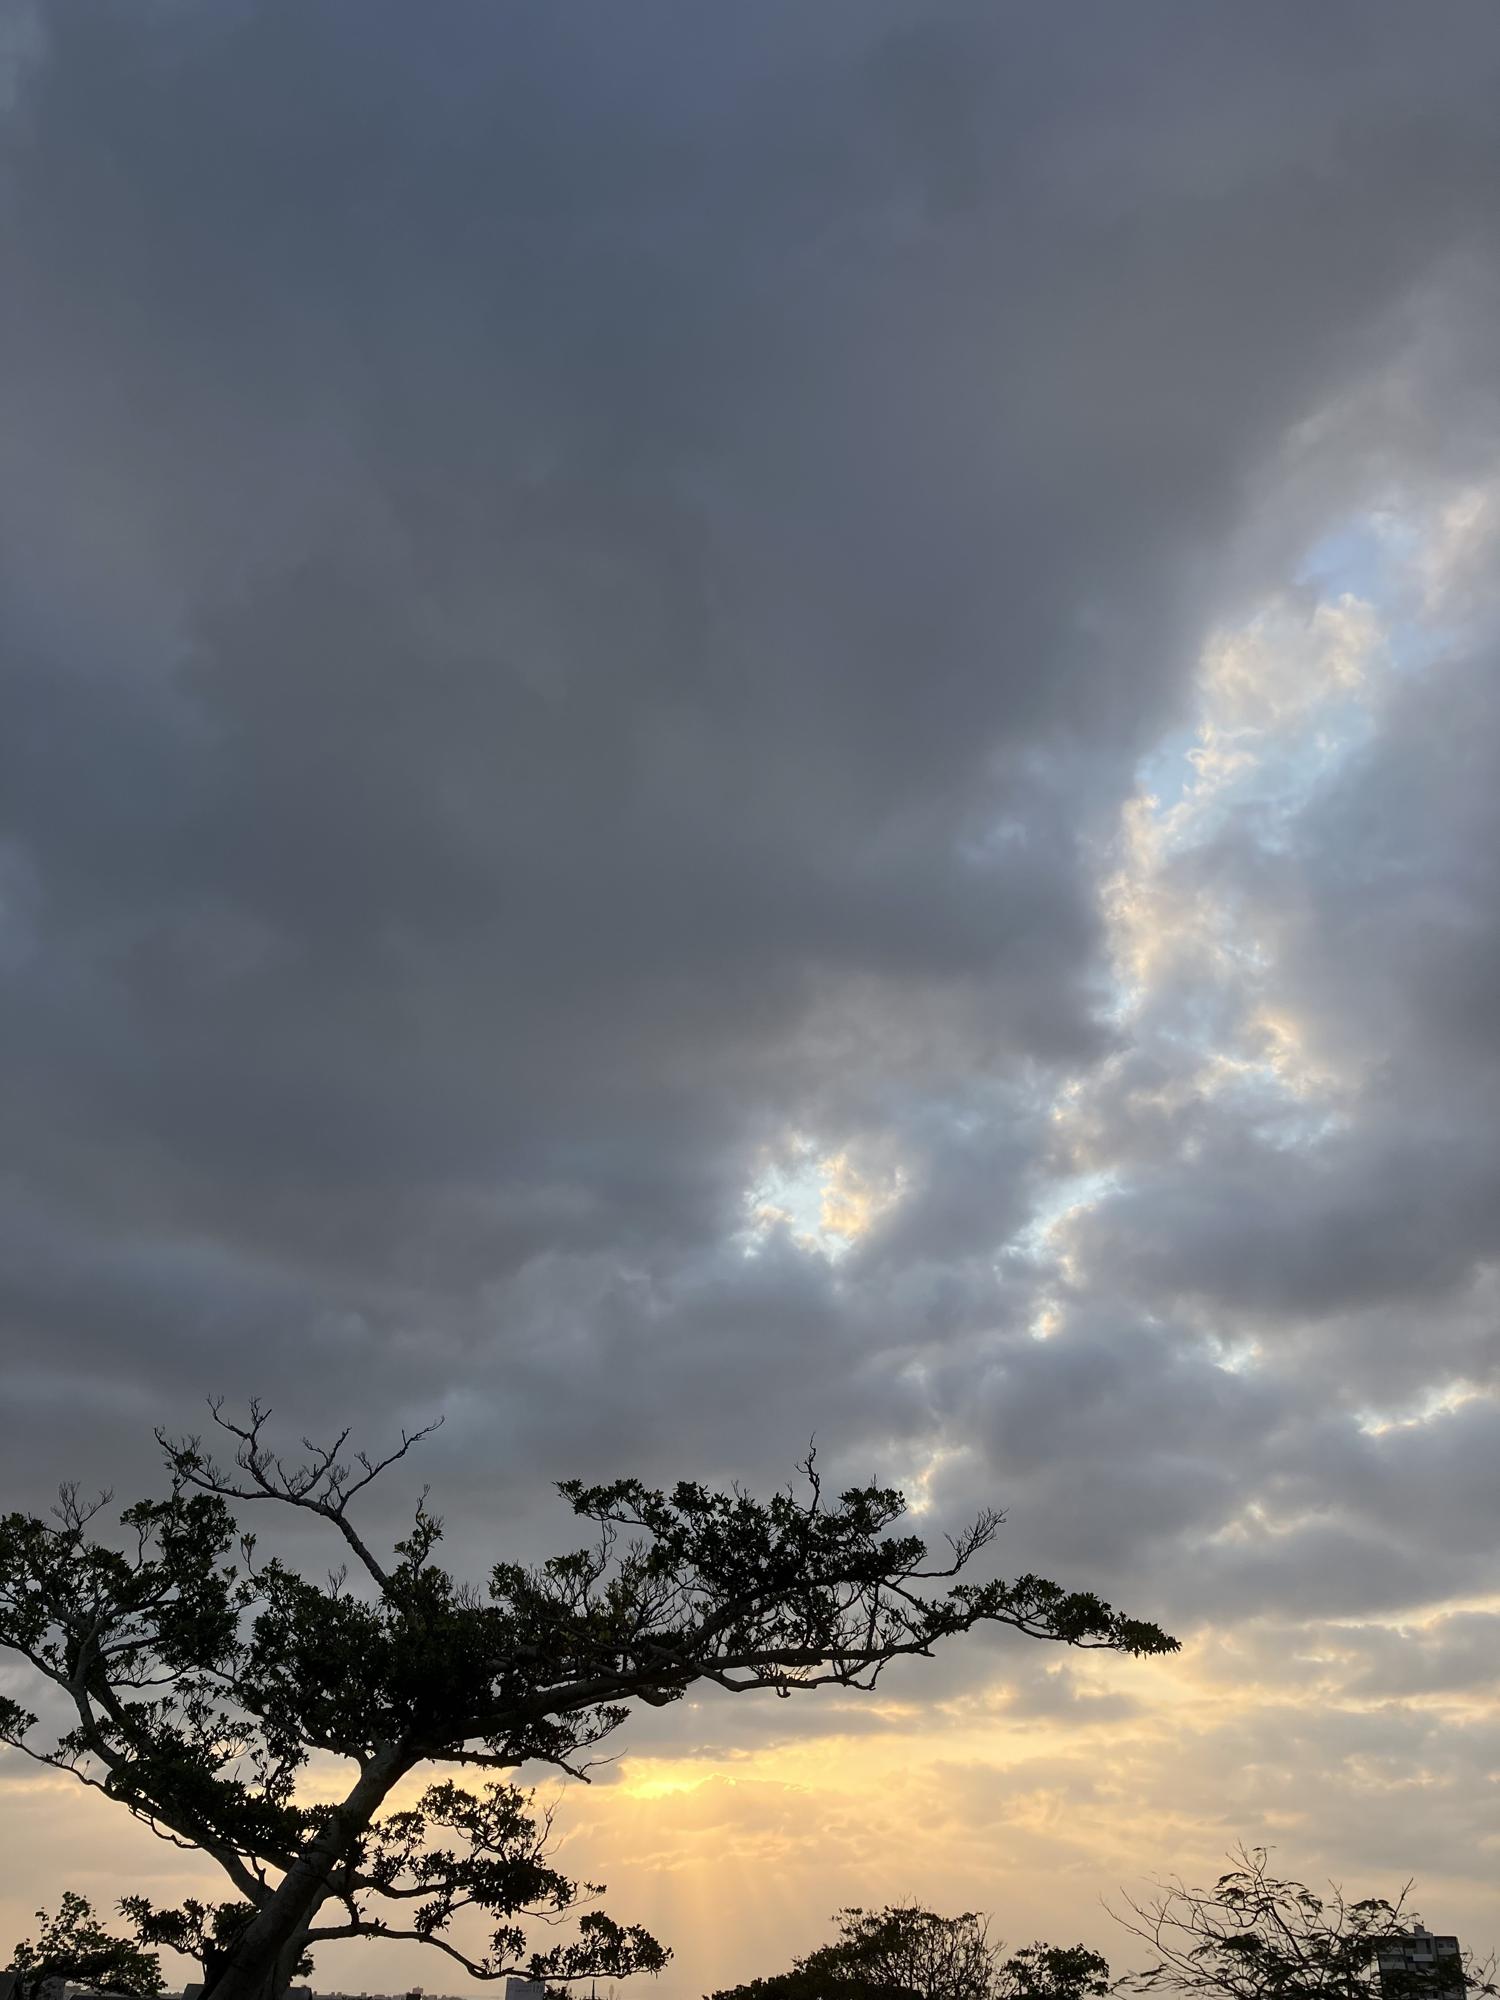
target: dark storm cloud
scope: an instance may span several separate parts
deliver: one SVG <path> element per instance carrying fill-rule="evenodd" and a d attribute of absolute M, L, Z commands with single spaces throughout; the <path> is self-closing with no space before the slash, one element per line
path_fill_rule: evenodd
<path fill-rule="evenodd" d="M 1437 393 L 1482 406 L 1499 164 L 1495 27 L 1478 11 L 1441 37 L 1403 8 L 1146 6 L 1088 14 L 873 6 L 455 10 L 227 5 L 49 12 L 5 114 L 0 393 L 6 723 L 0 742 L 4 1331 L 22 1415 L 5 1477 L 27 1499 L 70 1451 L 125 1466 L 118 1416 L 188 1422 L 199 1390 L 264 1391 L 300 1426 L 448 1415 L 432 1475 L 464 1504 L 574 1470 L 780 1474 L 815 1429 L 842 1469 L 913 1476 L 939 1444 L 961 1453 L 936 1491 L 1010 1501 L 1018 1554 L 1152 1587 L 1151 1564 L 1231 1524 L 1254 1482 L 1300 1466 L 1287 1401 L 1373 1348 L 1369 1314 L 1461 1299 L 1496 1244 L 1492 1127 L 1445 1108 L 1491 1103 L 1494 698 L 1483 666 L 1457 667 L 1439 713 L 1419 694 L 1302 824 L 1292 860 L 1236 842 L 1197 863 L 1210 890 L 1274 905 L 1299 1006 L 1388 1064 L 1353 1128 L 1288 1156 L 1231 1105 L 1179 1129 L 1110 1130 L 1116 1189 L 1066 1231 L 1072 1266 L 1026 1236 L 1057 1163 L 1050 1110 L 1061 1079 L 1171 1060 L 1120 1046 L 1098 903 L 1102 856 L 1141 754 L 1180 721 L 1206 627 L 1265 588 L 1381 461 L 1443 459 L 1411 416 Z M 1330 1565 L 1386 1604 L 1407 1586 L 1369 1575 L 1379 1506 L 1350 1465 L 1349 1516 L 1268 1562 L 1219 1550 L 1165 1594 L 1192 1612 L 1310 1601 Z M 747 1193 L 797 1131 L 898 1196 L 836 1265 L 798 1243 L 797 1217 L 747 1246 Z M 1215 1368 L 1203 1338 L 1250 1320 L 1345 1329 L 1272 1382 Z M 1065 1308 L 1065 1338 L 1029 1340 L 1044 1298 Z M 1328 416 L 1365 396 L 1360 436 Z M 1466 1368 L 1484 1331 L 1450 1325 Z"/>

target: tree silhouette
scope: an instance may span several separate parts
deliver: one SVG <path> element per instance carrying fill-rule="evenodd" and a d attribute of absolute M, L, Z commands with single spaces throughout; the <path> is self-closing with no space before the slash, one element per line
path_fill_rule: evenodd
<path fill-rule="evenodd" d="M 1108 1991 L 1108 1964 L 1084 1946 L 1058 1947 L 1037 1942 L 1002 1960 L 1002 1947 L 989 1941 L 987 1919 L 971 1911 L 948 1918 L 915 1905 L 892 1905 L 875 1912 L 851 1906 L 837 1913 L 838 1937 L 797 1961 L 784 1973 L 761 1977 L 707 1996 L 707 2000 L 1100 2000 Z"/>
<path fill-rule="evenodd" d="M 35 1912 L 40 1931 L 36 1941 L 25 1940 L 14 1949 L 10 1970 L 18 1976 L 18 2000 L 30 2000 L 48 1979 L 57 1978 L 94 1988 L 102 1993 L 149 1996 L 161 1993 L 165 1984 L 156 1955 L 138 1942 L 110 1934 L 99 1923 L 88 1900 L 77 1892 L 65 1891 L 55 1917 L 42 1910 Z"/>
<path fill-rule="evenodd" d="M 1430 1953 L 1428 1966 L 1409 1969 L 1403 1949 L 1421 1924 L 1410 1904 L 1410 1881 L 1393 1898 L 1350 1899 L 1337 1884 L 1320 1896 L 1300 1881 L 1273 1876 L 1266 1847 L 1240 1847 L 1229 1857 L 1237 1864 L 1208 1889 L 1190 1889 L 1177 1880 L 1162 1885 L 1157 1896 L 1145 1904 L 1126 1898 L 1126 1914 L 1110 1911 L 1126 1930 L 1151 1946 L 1154 1963 L 1120 1981 L 1116 1990 L 1128 1995 L 1178 1993 L 1234 2000 L 1420 2000 L 1463 2000 L 1464 1994 L 1495 1994 L 1491 1964 L 1477 1965 L 1471 1957 Z"/>
<path fill-rule="evenodd" d="M 61 1696 L 70 1724 L 49 1746 L 32 1741 L 37 1719 L 11 1698 L 0 1702 L 0 1738 L 116 1800 L 164 1838 L 214 1859 L 234 1892 L 230 1901 L 163 1910 L 129 1900 L 141 1937 L 198 1951 L 211 2000 L 273 2000 L 318 1941 L 369 1936 L 420 1941 L 486 1980 L 516 1969 L 555 1983 L 660 1969 L 667 1953 L 648 1933 L 591 1907 L 599 1887 L 572 1882 L 548 1862 L 549 1819 L 507 1775 L 534 1762 L 586 1777 L 590 1752 L 624 1720 L 632 1703 L 670 1704 L 697 1683 L 786 1695 L 823 1684 L 869 1689 L 891 1662 L 986 1622 L 1068 1644 L 1150 1655 L 1176 1647 L 1158 1628 L 1039 1577 L 972 1583 L 959 1575 L 992 1540 L 1002 1517 L 987 1511 L 934 1562 L 920 1537 L 894 1532 L 905 1508 L 897 1491 L 873 1486 L 826 1496 L 810 1454 L 801 1487 L 764 1500 L 684 1482 L 664 1493 L 630 1480 L 559 1488 L 592 1537 L 585 1546 L 532 1567 L 499 1561 L 481 1590 L 434 1562 L 442 1530 L 424 1495 L 391 1558 L 378 1556 L 350 1510 L 369 1485 L 428 1434 L 409 1432 L 385 1459 L 344 1455 L 348 1433 L 288 1463 L 264 1442 L 268 1411 L 255 1403 L 241 1422 L 213 1403 L 214 1421 L 234 1449 L 226 1468 L 196 1438 L 159 1437 L 170 1478 L 167 1496 L 126 1507 L 114 1541 L 93 1537 L 107 1496 L 87 1504 L 68 1486 L 51 1520 L 14 1513 L 0 1525 L 0 1639 Z M 262 1559 L 240 1516 L 263 1506 L 314 1518 L 340 1539 L 351 1566 L 315 1582 L 279 1559 Z M 345 1763 L 350 1774 L 336 1803 L 308 1802 L 298 1781 L 313 1753 Z M 568 1941 L 528 1951 L 528 1920 L 578 1919 Z M 484 1950 L 462 1949 L 451 1930 L 464 1917 L 491 1927 Z M 430 1782 L 412 1797 L 405 1781 L 425 1770 Z M 481 1774 L 477 1790 L 453 1772 Z"/>

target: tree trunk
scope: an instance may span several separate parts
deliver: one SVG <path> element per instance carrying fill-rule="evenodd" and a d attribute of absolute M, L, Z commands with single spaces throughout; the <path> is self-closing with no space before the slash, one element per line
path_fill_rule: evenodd
<path fill-rule="evenodd" d="M 296 1935 L 281 1949 L 260 1988 L 260 2000 L 282 2000 L 296 1975 L 296 1969 L 305 1948 L 306 1936 L 310 1924 L 304 1924 Z"/>
<path fill-rule="evenodd" d="M 206 1986 L 201 2000 L 280 2000 L 291 1982 L 316 1913 L 329 1894 L 329 1879 L 352 1838 L 363 1832 L 407 1766 L 394 1750 L 371 1761 L 323 1830 L 296 1861 L 236 1941 L 212 1987 Z"/>

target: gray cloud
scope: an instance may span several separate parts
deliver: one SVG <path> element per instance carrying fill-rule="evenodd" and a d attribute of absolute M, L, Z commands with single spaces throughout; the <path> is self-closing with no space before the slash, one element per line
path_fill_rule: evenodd
<path fill-rule="evenodd" d="M 1494 639 L 1496 24 L 1474 9 L 1438 37 L 1403 6 L 1138 7 L 1089 13 L 892 5 L 475 9 L 418 30 L 405 7 L 55 9 L 0 62 L 0 673 L 0 1314 L 15 1412 L 0 1479 L 11 1502 L 76 1469 L 140 1478 L 150 1422 L 193 1423 L 199 1391 L 264 1392 L 300 1428 L 447 1415 L 428 1457 L 465 1555 L 567 1535 L 542 1482 L 575 1471 L 781 1478 L 813 1431 L 838 1476 L 900 1475 L 933 1501 L 932 1524 L 999 1497 L 1007 1567 L 1053 1567 L 1185 1626 L 1404 1615 L 1494 1589 L 1494 1403 L 1494 1291 L 1500 1197 Z M 1228 785 L 1148 868 L 1121 848 L 1122 812 L 1202 720 L 1205 646 L 1273 603 L 1285 657 L 1266 772 Z M 1385 634 L 1355 721 L 1305 719 L 1298 619 L 1370 592 Z M 1478 1611 L 1350 1666 L 1359 1699 L 1473 1685 Z M 983 1646 L 923 1682 L 935 1697 L 1013 1669 L 1013 1708 L 1064 1729 L 1099 1701 Z M 1122 990 L 1117 883 L 1128 872 L 1157 955 L 1134 997 Z M 1350 523 L 1392 519 L 1378 588 Z M 648 1741 L 703 1747 L 704 1719 L 665 1716 Z M 793 1724 L 734 1717 L 747 1746 Z M 1295 1089 L 1269 1058 L 1295 1030 Z"/>

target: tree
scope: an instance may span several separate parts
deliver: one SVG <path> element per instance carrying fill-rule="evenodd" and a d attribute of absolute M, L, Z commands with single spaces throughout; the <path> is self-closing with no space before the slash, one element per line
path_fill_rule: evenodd
<path fill-rule="evenodd" d="M 1235 1866 L 1208 1889 L 1190 1889 L 1176 1881 L 1163 1885 L 1155 1899 L 1143 1904 L 1126 1898 L 1128 1914 L 1112 1913 L 1128 1932 L 1150 1945 L 1155 1963 L 1121 1981 L 1117 1990 L 1127 1994 L 1171 1992 L 1236 2000 L 1375 2000 L 1463 2000 L 1464 1993 L 1496 1994 L 1491 1965 L 1477 1966 L 1471 1957 L 1432 1956 L 1430 1969 L 1406 1969 L 1400 1947 L 1421 1924 L 1410 1904 L 1410 1881 L 1394 1897 L 1350 1900 L 1336 1884 L 1322 1897 L 1299 1881 L 1272 1876 L 1266 1847 L 1234 1849 Z"/>
<path fill-rule="evenodd" d="M 68 1725 L 56 1739 L 32 1740 L 39 1720 L 10 1698 L 0 1703 L 0 1739 L 104 1793 L 168 1840 L 213 1859 L 234 1891 L 230 1901 L 164 1910 L 130 1901 L 143 1940 L 184 1944 L 204 1958 L 208 2000 L 275 2000 L 309 1949 L 323 1940 L 375 1936 L 423 1941 L 485 1980 L 515 1969 L 554 1983 L 659 1969 L 667 1955 L 652 1937 L 589 1906 L 599 1889 L 570 1881 L 547 1862 L 548 1820 L 506 1774 L 536 1763 L 586 1777 L 589 1753 L 640 1703 L 669 1704 L 696 1684 L 782 1695 L 825 1684 L 868 1689 L 890 1663 L 986 1622 L 1062 1643 L 1152 1655 L 1176 1648 L 1158 1628 L 1036 1576 L 979 1583 L 959 1575 L 992 1540 L 1002 1517 L 987 1511 L 933 1563 L 921 1538 L 894 1532 L 905 1510 L 900 1493 L 874 1486 L 826 1496 L 810 1453 L 803 1486 L 763 1500 L 683 1482 L 666 1494 L 631 1480 L 558 1489 L 591 1531 L 587 1545 L 534 1567 L 498 1562 L 482 1591 L 434 1562 L 442 1528 L 423 1495 L 392 1558 L 378 1556 L 357 1523 L 352 1504 L 427 1433 L 406 1434 L 386 1458 L 344 1457 L 347 1434 L 291 1463 L 271 1451 L 260 1404 L 239 1422 L 210 1405 L 235 1454 L 226 1468 L 195 1438 L 158 1437 L 170 1476 L 167 1494 L 124 1509 L 119 1538 L 94 1539 L 107 1496 L 87 1504 L 68 1486 L 51 1520 L 15 1513 L 0 1523 L 0 1644 L 21 1655 L 62 1702 Z M 239 1516 L 257 1505 L 313 1518 L 341 1540 L 348 1564 L 320 1583 L 259 1552 Z M 347 1766 L 347 1786 L 335 1804 L 309 1802 L 298 1783 L 313 1753 Z M 559 1920 L 582 1912 L 570 1941 L 527 1953 L 527 1919 Z M 468 1911 L 494 1924 L 485 1951 L 461 1949 L 450 1929 Z M 391 1795 L 424 1770 L 431 1782 L 404 1804 Z M 478 1790 L 459 1783 L 453 1771 L 483 1773 Z"/>
<path fill-rule="evenodd" d="M 122 1897 L 119 1908 L 131 1921 L 142 1945 L 165 1946 L 199 1962 L 205 1990 L 212 1990 L 227 1963 L 241 1928 L 254 1913 L 252 1904 L 242 1902 L 208 1903 L 190 1897 L 178 1908 L 158 1910 L 143 1896 Z M 298 1976 L 313 1970 L 310 1955 L 303 1955 L 292 1968 Z"/>
<path fill-rule="evenodd" d="M 973 1911 L 948 1918 L 914 1905 L 897 1905 L 870 1912 L 854 1906 L 836 1913 L 837 1938 L 795 1962 L 790 1970 L 709 1995 L 707 2000 L 1094 2000 L 1108 1992 L 1108 1963 L 1083 1946 L 1055 1947 L 1036 1942 L 1004 1960 L 988 1936 L 988 1920 Z"/>
<path fill-rule="evenodd" d="M 916 1906 L 888 1906 L 876 1912 L 850 1907 L 837 1913 L 838 1938 L 795 1963 L 790 1973 L 754 1984 L 776 2000 L 817 2000 L 820 1995 L 836 1994 L 852 2000 L 902 2000 L 915 1994 L 922 2000 L 988 2000 L 993 1967 L 985 1920 L 972 1912 L 948 1919 Z"/>
<path fill-rule="evenodd" d="M 30 2000 L 48 1979 L 57 1978 L 92 1987 L 102 1993 L 149 1996 L 161 1993 L 165 1985 L 157 1956 L 132 1940 L 111 1935 L 99 1923 L 88 1900 L 74 1891 L 65 1891 L 56 1915 L 49 1918 L 43 1909 L 35 1913 L 41 1932 L 35 1943 L 27 1939 L 15 1948 L 10 1969 L 18 1976 L 18 2000 Z"/>
<path fill-rule="evenodd" d="M 1022 1948 L 997 1968 L 996 2000 L 1102 2000 L 1110 1991 L 1109 1965 L 1103 1956 L 1079 1944 L 1071 1946 L 1052 1946 L 1039 1941 Z"/>

